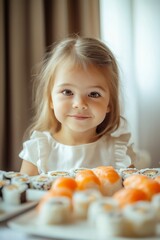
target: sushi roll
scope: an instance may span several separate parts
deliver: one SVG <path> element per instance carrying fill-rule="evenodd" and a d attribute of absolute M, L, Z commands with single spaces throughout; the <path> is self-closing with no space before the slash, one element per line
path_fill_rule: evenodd
<path fill-rule="evenodd" d="M 85 170 L 78 172 L 75 177 L 75 179 L 77 183 L 77 190 L 84 190 L 92 188 L 93 189 L 97 189 L 99 190 L 101 186 L 100 180 L 99 179 L 94 173 L 92 170 Z"/>
<path fill-rule="evenodd" d="M 10 182 L 9 180 L 0 180 L 0 197 L 2 197 L 2 191 L 3 187 L 11 183 Z"/>
<path fill-rule="evenodd" d="M 11 182 L 13 178 L 17 177 L 21 177 L 19 176 L 23 177 L 27 177 L 29 175 L 25 174 L 19 172 L 9 171 L 10 172 L 6 172 L 4 175 L 4 179 L 10 180 L 10 182 Z"/>
<path fill-rule="evenodd" d="M 31 178 L 31 180 L 30 185 L 31 189 L 43 190 L 47 190 L 46 191 L 50 189 L 52 185 L 53 181 L 53 178 L 52 178 L 47 175 L 38 175 Z"/>
<path fill-rule="evenodd" d="M 106 212 L 106 211 L 102 213 L 102 212 L 98 214 L 95 221 L 96 225 L 97 239 L 105 240 L 110 238 L 108 237 L 121 237 L 126 236 L 126 228 L 128 233 L 128 226 L 126 225 L 126 221 L 124 216 L 123 215 L 122 211 L 118 210 L 113 210 Z"/>
<path fill-rule="evenodd" d="M 139 173 L 146 176 L 150 178 L 155 178 L 155 177 L 160 175 L 160 168 L 147 168 L 139 170 Z"/>
<path fill-rule="evenodd" d="M 10 184 L 5 186 L 4 186 L 2 190 L 3 201 L 8 204 L 14 205 L 18 205 L 26 202 L 27 201 L 26 196 L 27 185 L 25 184 L 19 184 L 21 185 L 15 184 Z"/>
<path fill-rule="evenodd" d="M 139 170 L 135 168 L 122 168 L 119 170 L 119 174 L 122 176 L 122 180 L 123 180 L 128 177 L 134 174 L 139 174 Z"/>
<path fill-rule="evenodd" d="M 67 171 L 49 171 L 48 174 L 48 176 L 53 178 L 54 179 L 58 178 L 59 177 L 65 177 L 70 176 L 70 173 Z"/>
<path fill-rule="evenodd" d="M 111 196 L 117 191 L 122 188 L 122 178 L 115 169 L 111 166 L 99 166 L 101 167 L 94 168 L 93 171 L 99 179 L 101 184 L 101 190 L 103 195 L 106 196 Z"/>
<path fill-rule="evenodd" d="M 4 174 L 7 172 L 0 170 L 0 171 L 0 181 L 4 179 Z"/>
<path fill-rule="evenodd" d="M 96 217 L 101 213 L 109 212 L 114 210 L 118 210 L 119 209 L 118 204 L 118 202 L 114 199 L 111 197 L 102 197 L 91 203 L 88 209 L 87 220 L 88 218 L 89 223 L 94 226 L 95 224 Z"/>
<path fill-rule="evenodd" d="M 11 183 L 16 184 L 25 184 L 29 187 L 27 188 L 30 188 L 31 177 L 27 176 L 26 177 L 22 176 L 20 176 L 12 178 Z"/>
<path fill-rule="evenodd" d="M 51 197 L 41 205 L 41 207 L 39 210 L 38 219 L 38 223 L 42 225 L 43 225 L 62 224 L 68 222 L 68 221 L 71 217 L 72 211 L 71 206 L 71 202 L 69 198 L 65 197 Z"/>
<path fill-rule="evenodd" d="M 151 206 L 150 202 L 144 201 L 140 201 L 130 205 L 126 206 L 123 210 L 124 215 L 126 219 L 131 226 L 131 229 L 132 237 L 150 237 L 155 235 L 156 233 L 156 223 L 155 212 L 153 208 Z"/>
<path fill-rule="evenodd" d="M 159 223 L 160 221 L 160 194 L 155 194 L 157 195 L 154 195 L 152 199 L 151 204 L 156 213 L 156 218 Z"/>
<path fill-rule="evenodd" d="M 79 218 L 83 218 L 83 219 L 87 218 L 88 210 L 89 207 L 91 203 L 102 197 L 101 193 L 98 190 L 94 189 L 89 189 L 81 191 L 76 191 L 73 195 L 72 202 L 73 200 L 73 205 L 74 213 L 75 217 Z"/>
<path fill-rule="evenodd" d="M 90 170 L 87 168 L 74 168 L 70 170 L 70 175 L 75 178 L 76 174 L 84 170 Z"/>

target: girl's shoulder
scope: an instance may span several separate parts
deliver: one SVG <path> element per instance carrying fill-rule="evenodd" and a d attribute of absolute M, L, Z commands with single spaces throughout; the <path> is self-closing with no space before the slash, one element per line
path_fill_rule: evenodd
<path fill-rule="evenodd" d="M 54 140 L 50 132 L 48 131 L 38 131 L 36 130 L 31 134 L 30 138 L 31 140 L 36 139 L 45 139 Z"/>

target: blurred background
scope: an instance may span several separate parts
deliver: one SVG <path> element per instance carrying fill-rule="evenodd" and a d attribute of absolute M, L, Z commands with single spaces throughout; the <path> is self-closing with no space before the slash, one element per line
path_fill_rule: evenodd
<path fill-rule="evenodd" d="M 150 166 L 155 167 L 159 167 L 160 161 L 160 92 L 160 62 L 159 58 L 160 54 L 160 0 L 0 0 L 0 169 L 18 171 L 21 164 L 21 160 L 18 155 L 22 148 L 23 138 L 24 133 L 30 122 L 33 115 L 32 108 L 32 80 L 38 68 L 38 64 L 53 43 L 66 37 L 75 34 L 83 36 L 100 38 L 109 46 L 117 58 L 120 70 L 122 84 L 121 88 L 123 96 L 122 102 L 123 108 L 123 113 L 128 120 L 132 131 L 136 147 L 145 154 L 149 154 L 152 162 Z"/>

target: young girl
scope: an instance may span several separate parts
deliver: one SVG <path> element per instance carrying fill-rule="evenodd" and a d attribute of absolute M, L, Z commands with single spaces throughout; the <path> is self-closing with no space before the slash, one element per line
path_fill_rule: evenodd
<path fill-rule="evenodd" d="M 31 175 L 35 175 L 53 170 L 68 170 L 72 168 L 86 167 L 91 168 L 103 165 L 111 165 L 116 168 L 127 167 L 135 163 L 135 154 L 132 148 L 131 135 L 127 128 L 126 123 L 120 115 L 119 92 L 119 76 L 117 64 L 115 58 L 109 48 L 99 40 L 91 38 L 76 37 L 74 38 L 68 38 L 58 44 L 52 51 L 49 57 L 44 63 L 36 89 L 35 107 L 36 113 L 32 126 L 30 128 L 30 139 L 23 144 L 23 149 L 19 155 L 23 160 L 21 168 L 21 172 Z"/>

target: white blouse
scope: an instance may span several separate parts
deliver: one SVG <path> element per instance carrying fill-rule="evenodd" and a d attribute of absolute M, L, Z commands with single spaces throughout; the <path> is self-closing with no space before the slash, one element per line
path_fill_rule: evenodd
<path fill-rule="evenodd" d="M 73 168 L 81 168 L 79 167 L 91 168 L 103 165 L 110 165 L 118 169 L 128 167 L 135 162 L 136 158 L 135 153 L 133 149 L 133 144 L 131 141 L 131 133 L 126 130 L 122 128 L 120 128 L 110 135 L 105 135 L 96 141 L 91 143 L 73 146 L 65 145 L 58 142 L 53 138 L 50 132 L 44 131 L 45 132 L 34 131 L 29 140 L 23 143 L 23 150 L 20 152 L 19 157 L 34 164 L 38 169 L 39 173 L 47 173 L 48 171 L 61 170 L 69 170 Z"/>

